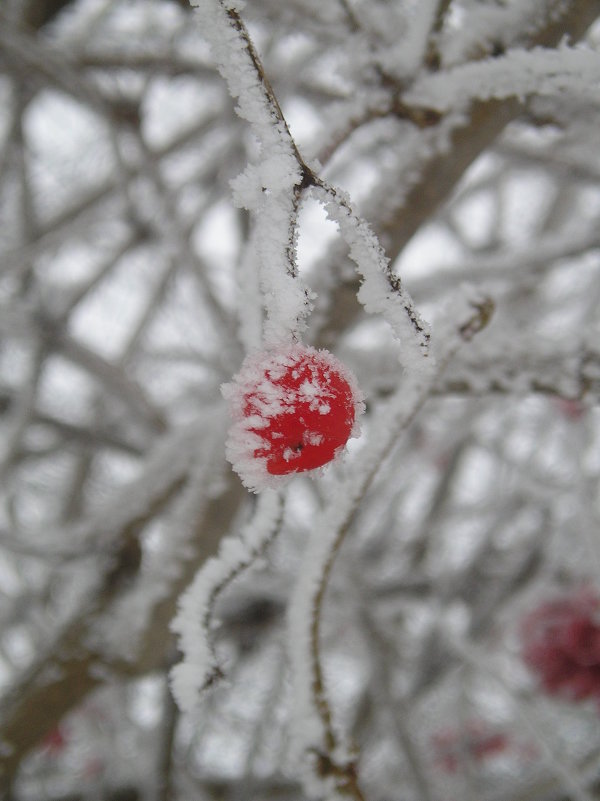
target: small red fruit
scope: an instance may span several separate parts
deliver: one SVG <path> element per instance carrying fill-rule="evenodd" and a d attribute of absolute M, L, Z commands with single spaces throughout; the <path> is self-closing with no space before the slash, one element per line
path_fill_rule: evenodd
<path fill-rule="evenodd" d="M 583 586 L 563 595 L 544 602 L 528 614 L 521 623 L 521 638 L 523 645 L 523 659 L 532 672 L 537 675 L 543 689 L 549 694 L 574 701 L 594 699 L 600 708 L 600 598 L 591 587 Z"/>
<path fill-rule="evenodd" d="M 248 356 L 232 383 L 224 386 L 223 393 L 230 401 L 234 423 L 227 443 L 227 456 L 247 487 L 254 490 L 277 485 L 277 478 L 318 468 L 333 460 L 351 436 L 356 435 L 356 419 L 363 409 L 362 399 L 353 375 L 340 361 L 329 352 L 302 345 L 287 347 Z"/>
<path fill-rule="evenodd" d="M 46 734 L 41 743 L 42 748 L 48 756 L 56 757 L 59 754 L 65 749 L 68 743 L 68 738 L 63 727 L 56 725 Z"/>
<path fill-rule="evenodd" d="M 478 720 L 472 720 L 466 722 L 462 728 L 450 728 L 439 731 L 434 734 L 431 740 L 434 752 L 436 764 L 447 773 L 455 773 L 466 763 L 470 761 L 478 761 L 483 762 L 508 750 L 510 744 L 508 736 L 501 732 L 495 730 L 486 722 Z"/>

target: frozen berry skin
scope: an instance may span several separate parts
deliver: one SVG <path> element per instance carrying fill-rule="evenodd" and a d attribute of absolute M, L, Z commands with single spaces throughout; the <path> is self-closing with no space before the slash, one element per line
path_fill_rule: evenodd
<path fill-rule="evenodd" d="M 232 383 L 223 388 L 224 395 L 230 400 L 233 423 L 227 445 L 227 455 L 246 486 L 254 490 L 277 485 L 276 478 L 316 469 L 332 461 L 350 438 L 357 433 L 356 419 L 363 409 L 362 399 L 355 380 L 349 370 L 329 352 L 302 345 L 253 354 L 247 358 Z"/>

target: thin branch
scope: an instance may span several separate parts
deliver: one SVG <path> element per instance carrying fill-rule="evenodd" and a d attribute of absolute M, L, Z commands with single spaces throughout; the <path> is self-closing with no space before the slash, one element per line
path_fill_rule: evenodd
<path fill-rule="evenodd" d="M 300 195 L 305 188 L 313 183 L 313 175 L 300 154 L 246 27 L 236 10 L 219 0 L 200 5 L 203 23 L 208 31 L 219 59 L 219 68 L 227 81 L 230 94 L 238 100 L 237 112 L 249 122 L 261 148 L 261 159 L 267 170 L 251 164 L 236 181 L 237 204 L 257 213 L 255 244 L 259 258 L 259 273 L 266 309 L 263 338 L 267 346 L 289 339 L 297 339 L 302 328 L 304 319 L 311 308 L 310 293 L 303 285 L 298 275 L 295 252 L 297 211 Z M 285 306 L 278 301 L 283 292 L 287 298 Z M 279 265 L 285 274 L 279 272 Z"/>
<path fill-rule="evenodd" d="M 159 786 L 159 791 L 156 801 L 174 801 L 176 794 L 173 778 L 174 763 L 173 759 L 175 744 L 175 738 L 179 716 L 179 712 L 173 699 L 167 682 L 165 681 L 163 697 L 163 711 L 160 750 L 157 768 L 157 774 Z"/>
<path fill-rule="evenodd" d="M 64 325 L 70 315 L 75 309 L 80 304 L 117 268 L 121 260 L 132 250 L 144 241 L 144 237 L 141 231 L 134 230 L 129 232 L 116 250 L 109 253 L 89 279 L 83 281 L 74 289 L 70 291 L 58 316 L 60 323 Z"/>
<path fill-rule="evenodd" d="M 397 664 L 398 656 L 396 650 L 379 628 L 371 609 L 361 605 L 360 614 L 363 619 L 363 630 L 368 638 L 369 650 L 375 652 L 373 659 L 376 663 L 375 670 L 375 685 L 377 690 L 383 693 L 383 710 L 391 721 L 396 737 L 403 750 L 421 801 L 433 801 L 434 793 L 419 748 L 411 732 L 410 708 L 405 699 L 399 697 L 393 690 L 392 672 L 391 667 Z M 353 569 L 353 577 L 360 587 L 361 580 L 359 569 Z"/>
<path fill-rule="evenodd" d="M 35 257 L 54 245 L 63 242 L 66 235 L 78 226 L 82 226 L 85 221 L 85 216 L 99 204 L 109 200 L 112 194 L 119 190 L 121 180 L 113 172 L 103 182 L 89 190 L 82 196 L 78 197 L 49 220 L 40 223 L 35 238 L 26 246 L 7 251 L 2 254 L 2 268 L 5 272 L 22 270 L 24 262 Z M 149 152 L 151 160 L 162 160 L 188 145 L 202 135 L 209 133 L 217 117 L 216 113 L 189 126 L 168 143 Z M 125 165 L 123 174 L 131 181 L 145 174 L 147 167 L 146 161 L 137 165 Z M 143 225 L 138 230 L 142 236 L 145 229 Z"/>
<path fill-rule="evenodd" d="M 172 689 L 181 710 L 189 710 L 204 692 L 215 685 L 225 675 L 219 663 L 211 633 L 211 627 L 215 605 L 222 592 L 230 585 L 232 581 L 253 564 L 265 553 L 280 531 L 283 511 L 282 495 L 273 491 L 266 491 L 259 496 L 255 513 L 251 521 L 243 527 L 240 533 L 223 539 L 220 545 L 218 556 L 207 561 L 195 576 L 193 582 L 181 599 L 179 612 L 172 624 L 172 628 L 179 636 L 180 648 L 183 653 L 183 661 L 174 667 L 171 673 Z"/>
<path fill-rule="evenodd" d="M 379 311 L 387 320 L 407 350 L 416 350 L 418 356 L 427 357 L 430 343 L 430 334 L 427 325 L 418 312 L 411 297 L 403 287 L 400 277 L 392 270 L 391 265 L 376 237 L 371 231 L 366 222 L 354 212 L 346 195 L 338 189 L 319 178 L 314 178 L 315 185 L 319 190 L 318 194 L 330 215 L 337 223 L 343 237 L 350 247 L 350 254 L 363 278 L 363 297 L 359 296 L 368 311 Z M 384 287 L 380 287 L 380 276 L 384 278 Z M 395 313 L 397 307 L 401 308 L 401 316 Z M 405 336 L 408 329 L 412 341 Z"/>
<path fill-rule="evenodd" d="M 0 480 L 5 481 L 8 471 L 13 465 L 17 459 L 22 445 L 22 440 L 34 414 L 35 402 L 39 384 L 45 364 L 46 346 L 38 340 L 33 346 L 27 375 L 16 396 L 11 399 L 10 409 L 12 415 L 11 426 L 2 449 L 0 467 Z"/>
<path fill-rule="evenodd" d="M 194 271 L 206 301 L 206 308 L 224 346 L 227 342 L 231 347 L 235 341 L 230 319 L 228 318 L 207 279 L 207 269 L 191 246 L 190 233 L 182 222 L 176 208 L 176 203 L 172 193 L 168 188 L 152 155 L 140 131 L 136 135 L 136 141 L 146 166 L 146 171 L 156 189 L 156 198 L 160 211 L 156 219 L 161 221 L 159 227 L 167 247 L 178 256 L 167 270 L 166 280 L 177 270 L 179 261 L 190 266 Z M 153 310 L 148 306 L 148 313 Z"/>
<path fill-rule="evenodd" d="M 54 343 L 61 354 L 66 358 L 81 367 L 108 389 L 113 394 L 122 399 L 137 418 L 151 427 L 157 434 L 166 431 L 166 423 L 162 412 L 149 400 L 141 387 L 129 378 L 121 367 L 107 360 L 91 349 L 78 341 L 68 333 L 61 333 Z"/>
<path fill-rule="evenodd" d="M 314 752 L 318 755 L 316 771 L 323 778 L 334 779 L 341 793 L 361 799 L 356 776 L 356 759 L 337 756 L 351 751 L 340 739 L 334 728 L 333 717 L 325 691 L 320 642 L 320 629 L 326 590 L 335 559 L 346 537 L 357 509 L 381 465 L 396 443 L 400 434 L 414 418 L 429 396 L 438 374 L 443 370 L 463 341 L 486 324 L 490 315 L 490 300 L 483 299 L 475 304 L 462 323 L 439 342 L 440 351 L 436 369 L 429 373 L 409 372 L 401 388 L 388 404 L 385 413 L 381 415 L 380 431 L 373 434 L 370 444 L 361 454 L 360 464 L 332 490 L 330 504 L 316 523 L 303 559 L 303 563 L 290 606 L 288 635 L 292 653 L 297 711 L 301 719 L 310 719 L 311 709 L 316 713 L 321 731 L 321 742 L 306 743 L 300 738 L 297 749 Z M 311 737 L 315 737 L 313 725 L 310 725 Z M 310 676 L 310 687 L 305 685 Z"/>

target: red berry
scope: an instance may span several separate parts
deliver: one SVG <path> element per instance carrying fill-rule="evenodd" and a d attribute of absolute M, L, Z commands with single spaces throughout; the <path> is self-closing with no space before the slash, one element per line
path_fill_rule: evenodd
<path fill-rule="evenodd" d="M 280 477 L 321 467 L 334 459 L 354 432 L 357 415 L 362 411 L 363 405 L 354 377 L 340 361 L 328 352 L 301 345 L 250 355 L 231 384 L 224 386 L 224 394 L 229 398 L 234 421 L 227 445 L 228 457 L 246 485 L 255 490 L 277 484 L 271 477 Z"/>
<path fill-rule="evenodd" d="M 600 598 L 587 586 L 563 596 L 544 602 L 525 617 L 521 625 L 521 637 L 523 644 L 523 658 L 528 667 L 537 675 L 544 690 L 550 694 L 574 700 L 594 699 L 600 703 L 600 620 L 597 615 L 600 610 Z"/>
<path fill-rule="evenodd" d="M 449 773 L 455 773 L 465 760 L 485 761 L 489 758 L 506 751 L 511 746 L 508 736 L 501 732 L 495 730 L 484 721 L 474 720 L 465 722 L 464 727 L 460 729 L 455 727 L 439 731 L 434 734 L 431 741 L 435 755 L 435 761 L 443 770 Z"/>
<path fill-rule="evenodd" d="M 44 750 L 48 755 L 55 756 L 61 753 L 66 747 L 68 742 L 68 738 L 64 730 L 61 726 L 57 725 L 50 730 L 43 739 L 41 745 Z"/>

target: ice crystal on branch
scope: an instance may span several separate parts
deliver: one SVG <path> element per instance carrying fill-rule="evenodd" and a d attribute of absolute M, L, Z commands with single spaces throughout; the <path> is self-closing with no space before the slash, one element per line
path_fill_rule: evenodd
<path fill-rule="evenodd" d="M 401 344 L 400 360 L 407 369 L 419 371 L 428 370 L 433 366 L 427 360 L 430 342 L 430 329 L 417 310 L 410 296 L 403 287 L 400 278 L 392 272 L 389 261 L 378 240 L 365 221 L 353 213 L 347 194 L 321 182 L 315 193 L 324 206 L 330 219 L 336 222 L 343 240 L 348 244 L 350 257 L 355 263 L 362 280 L 357 296 L 367 312 L 382 315 L 391 327 Z"/>
<path fill-rule="evenodd" d="M 512 97 L 523 99 L 529 95 L 580 95 L 582 99 L 597 95 L 596 87 L 600 78 L 600 58 L 597 51 L 585 46 L 571 47 L 563 45 L 558 49 L 538 48 L 532 50 L 514 49 L 500 57 L 454 67 L 448 70 L 420 78 L 403 97 L 407 102 L 446 111 L 476 100 L 502 99 Z"/>
<path fill-rule="evenodd" d="M 252 213 L 255 227 L 254 244 L 258 258 L 260 282 L 267 318 L 265 322 L 264 339 L 270 345 L 293 340 L 294 336 L 305 328 L 304 319 L 310 310 L 312 294 L 299 278 L 296 265 L 296 220 L 299 188 L 302 182 L 304 166 L 261 64 L 255 48 L 237 11 L 240 5 L 219 0 L 199 0 L 196 4 L 202 28 L 221 73 L 226 80 L 231 96 L 238 101 L 236 112 L 249 122 L 260 148 L 256 163 L 251 163 L 232 183 L 235 203 Z"/>
<path fill-rule="evenodd" d="M 262 554 L 277 532 L 280 520 L 281 508 L 280 497 L 270 490 L 263 493 L 259 500 L 255 516 L 240 532 L 221 541 L 218 556 L 207 560 L 179 601 L 178 612 L 171 625 L 171 629 L 178 635 L 183 658 L 171 671 L 171 685 L 175 699 L 183 712 L 196 709 L 202 693 L 223 675 L 210 636 L 213 610 L 218 596 L 238 574 L 249 567 Z"/>

